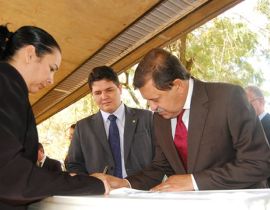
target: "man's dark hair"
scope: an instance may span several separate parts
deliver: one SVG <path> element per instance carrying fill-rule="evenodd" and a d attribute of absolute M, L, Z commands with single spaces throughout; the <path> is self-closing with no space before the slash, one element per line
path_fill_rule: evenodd
<path fill-rule="evenodd" d="M 186 80 L 190 78 L 190 74 L 186 69 L 180 62 L 178 58 L 167 51 L 163 49 L 159 48 L 155 48 L 148 52 L 140 62 L 138 66 L 135 71 L 134 79 L 133 84 L 135 88 L 140 88 L 144 86 L 146 82 L 152 79 L 154 83 L 156 88 L 160 90 L 167 90 L 171 89 L 173 81 L 176 79 Z"/>
<path fill-rule="evenodd" d="M 95 67 L 90 73 L 88 79 L 88 84 L 91 91 L 92 91 L 92 86 L 95 81 L 106 80 L 111 81 L 118 86 L 120 85 L 120 83 L 117 75 L 111 67 L 105 66 L 98 66 L 100 67 Z"/>
<path fill-rule="evenodd" d="M 76 124 L 75 123 L 71 125 L 70 128 L 75 129 Z"/>
<path fill-rule="evenodd" d="M 42 144 L 40 143 L 38 143 L 38 150 L 41 150 L 44 154 L 44 149 Z"/>

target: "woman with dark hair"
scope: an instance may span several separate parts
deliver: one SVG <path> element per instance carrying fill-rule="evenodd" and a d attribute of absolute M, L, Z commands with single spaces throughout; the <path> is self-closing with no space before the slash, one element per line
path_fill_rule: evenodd
<path fill-rule="evenodd" d="M 38 136 L 34 117 L 28 97 L 28 93 L 35 93 L 42 89 L 53 82 L 54 73 L 58 70 L 61 62 L 61 51 L 59 46 L 53 37 L 45 31 L 37 27 L 31 26 L 23 26 L 13 33 L 8 30 L 7 26 L 1 25 L 0 28 L 0 99 L 1 97 L 0 107 L 0 208 L 5 210 L 14 209 L 26 209 L 28 204 L 53 195 L 103 194 L 108 189 L 107 184 L 94 177 L 86 176 L 71 176 L 67 173 L 63 172 L 59 173 L 51 172 L 36 166 L 38 142 Z"/>

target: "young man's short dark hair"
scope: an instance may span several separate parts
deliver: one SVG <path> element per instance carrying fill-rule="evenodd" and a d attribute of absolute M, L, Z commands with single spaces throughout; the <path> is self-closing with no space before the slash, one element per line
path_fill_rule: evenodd
<path fill-rule="evenodd" d="M 88 84 L 91 91 L 92 91 L 92 86 L 95 81 L 106 80 L 111 81 L 117 85 L 118 87 L 120 83 L 118 77 L 118 76 L 111 67 L 105 66 L 98 66 L 100 67 L 95 67 L 89 75 L 88 80 Z"/>

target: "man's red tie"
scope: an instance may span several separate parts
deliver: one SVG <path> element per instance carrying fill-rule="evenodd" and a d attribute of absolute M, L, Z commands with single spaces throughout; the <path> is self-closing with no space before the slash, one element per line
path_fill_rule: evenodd
<path fill-rule="evenodd" d="M 187 134 L 187 130 L 185 125 L 182 120 L 182 117 L 185 110 L 183 109 L 181 113 L 178 115 L 177 119 L 177 123 L 175 133 L 174 142 L 177 149 L 178 154 L 186 170 L 187 170 Z"/>

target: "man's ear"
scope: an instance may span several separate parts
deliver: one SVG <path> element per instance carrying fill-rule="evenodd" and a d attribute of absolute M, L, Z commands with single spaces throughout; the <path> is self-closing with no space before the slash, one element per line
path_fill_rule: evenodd
<path fill-rule="evenodd" d="M 185 93 L 186 89 L 187 91 L 188 84 L 188 80 L 182 80 L 178 78 L 174 80 L 173 83 L 173 87 L 175 87 L 178 92 L 182 94 Z"/>
<path fill-rule="evenodd" d="M 181 86 L 182 88 L 183 83 L 182 85 L 182 80 L 181 80 L 177 78 L 178 79 L 176 79 L 172 82 L 173 86 L 175 86 L 178 90 Z"/>
<path fill-rule="evenodd" d="M 29 45 L 25 47 L 25 60 L 28 65 L 33 59 L 36 55 L 35 51 L 35 47 L 33 45 Z"/>
<path fill-rule="evenodd" d="M 122 93 L 122 84 L 119 84 L 118 89 L 119 87 L 120 93 L 121 95 Z"/>

